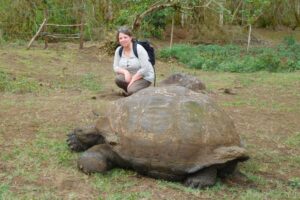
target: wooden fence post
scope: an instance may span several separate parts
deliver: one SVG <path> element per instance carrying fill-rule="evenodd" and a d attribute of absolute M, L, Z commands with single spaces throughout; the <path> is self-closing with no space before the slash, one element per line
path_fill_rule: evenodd
<path fill-rule="evenodd" d="M 83 19 L 84 21 L 83 16 L 83 7 L 80 11 L 80 47 L 78 48 L 83 49 L 83 38 L 84 27 L 84 23 Z"/>
<path fill-rule="evenodd" d="M 44 38 L 45 44 L 44 48 L 47 49 L 48 47 L 48 38 L 47 33 L 48 27 L 47 29 L 48 17 L 48 8 L 46 8 L 44 12 L 45 17 L 46 21 L 45 24 L 43 31 L 45 34 Z"/>

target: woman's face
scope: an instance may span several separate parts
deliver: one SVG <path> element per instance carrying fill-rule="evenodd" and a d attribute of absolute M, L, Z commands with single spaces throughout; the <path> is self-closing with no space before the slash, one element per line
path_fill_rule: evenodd
<path fill-rule="evenodd" d="M 124 47 L 128 47 L 130 46 L 132 41 L 132 37 L 127 35 L 123 33 L 119 33 L 119 41 L 120 45 Z"/>

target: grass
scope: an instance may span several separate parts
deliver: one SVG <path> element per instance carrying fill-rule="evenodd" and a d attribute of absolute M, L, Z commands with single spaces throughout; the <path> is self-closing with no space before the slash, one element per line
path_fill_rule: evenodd
<path fill-rule="evenodd" d="M 131 188 L 139 185 L 138 181 L 133 180 L 129 182 L 128 183 L 128 178 L 132 176 L 135 176 L 135 173 L 131 171 L 127 171 L 120 169 L 113 169 L 113 170 L 105 174 L 97 174 L 93 177 L 95 181 L 93 185 L 96 189 L 101 191 L 105 191 L 104 194 L 100 195 L 98 199 L 109 199 L 113 200 L 122 199 L 140 199 L 144 198 L 148 199 L 151 197 L 151 193 L 147 191 L 135 191 L 127 192 L 125 191 L 130 191 Z"/>
<path fill-rule="evenodd" d="M 296 148 L 298 147 L 299 149 L 300 143 L 300 132 L 296 132 L 295 134 L 287 138 L 284 143 L 285 144 L 292 148 Z"/>
<path fill-rule="evenodd" d="M 137 176 L 136 172 L 120 169 L 115 169 L 105 174 L 94 174 L 87 176 L 77 170 L 76 161 L 80 154 L 69 152 L 65 141 L 66 134 L 76 127 L 93 124 L 97 117 L 91 111 L 96 110 L 102 112 L 109 100 L 107 94 L 117 90 L 113 87 L 113 76 L 111 70 L 111 63 L 98 63 L 90 52 L 78 51 L 72 48 L 43 50 L 37 49 L 27 51 L 11 46 L 4 50 L 0 49 L 1 83 L 0 100 L 0 152 L 0 199 L 183 199 L 296 199 L 299 195 L 299 180 L 297 171 L 300 163 L 299 156 L 299 102 L 300 97 L 297 91 L 300 85 L 299 72 L 287 73 L 280 72 L 276 73 L 260 72 L 250 73 L 237 73 L 206 71 L 188 68 L 176 63 L 161 63 L 157 66 L 158 78 L 162 79 L 172 73 L 183 72 L 199 77 L 207 86 L 208 92 L 234 120 L 237 129 L 247 145 L 251 159 L 239 166 L 241 170 L 253 184 L 237 185 L 229 185 L 219 180 L 215 186 L 202 190 L 187 188 L 180 184 Z M 227 95 L 222 92 L 222 88 L 230 88 L 236 91 L 236 95 Z M 215 55 L 220 50 L 216 46 Z"/>
<path fill-rule="evenodd" d="M 0 71 L 0 91 L 7 92 L 18 93 L 37 92 L 39 89 L 40 88 L 38 83 L 36 81 L 26 77 L 13 77 L 7 73 Z"/>
<path fill-rule="evenodd" d="M 0 194 L 3 196 L 3 199 L 15 199 L 13 192 L 8 188 L 16 188 L 22 200 L 23 199 L 30 199 L 34 198 L 43 199 L 60 199 L 58 195 L 50 191 L 49 192 L 49 187 L 41 185 L 38 188 L 36 184 L 40 181 L 41 177 L 43 177 L 48 173 L 53 173 L 58 168 L 66 170 L 66 174 L 68 174 L 68 168 L 74 165 L 74 161 L 78 155 L 70 153 L 64 140 L 50 136 L 54 132 L 61 131 L 61 127 L 56 128 L 40 130 L 36 133 L 36 137 L 31 141 L 24 142 L 24 139 L 13 139 L 12 145 L 17 147 L 9 152 L 1 155 L 1 162 L 5 162 L 8 167 L 12 165 L 13 172 L 3 177 L 0 176 L 9 185 L 4 185 Z M 16 180 L 21 183 L 26 183 L 23 187 L 15 184 Z M 66 128 L 62 130 L 66 133 Z M 38 196 L 36 191 L 40 191 Z"/>
<path fill-rule="evenodd" d="M 9 66 L 6 62 L 2 64 L 6 70 L 0 70 L 0 91 L 15 93 L 31 93 L 48 92 L 49 90 L 74 88 L 83 90 L 87 89 L 93 92 L 102 90 L 101 79 L 93 73 L 89 72 L 77 74 L 74 69 L 68 70 L 73 64 L 69 61 L 75 59 L 76 55 L 73 51 L 67 55 L 64 51 L 60 52 L 39 51 L 33 56 L 31 52 L 23 50 L 18 50 L 15 52 L 16 56 L 15 61 L 16 63 L 14 67 Z M 36 58 L 40 58 L 37 61 Z"/>
<path fill-rule="evenodd" d="M 99 82 L 97 82 L 97 78 L 94 74 L 88 73 L 86 75 L 85 73 L 81 79 L 80 83 L 83 87 L 83 88 L 87 89 L 91 91 L 100 91 L 102 90 L 101 86 Z"/>

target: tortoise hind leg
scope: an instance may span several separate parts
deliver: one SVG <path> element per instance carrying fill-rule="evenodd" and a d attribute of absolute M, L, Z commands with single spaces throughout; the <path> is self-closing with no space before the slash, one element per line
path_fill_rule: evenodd
<path fill-rule="evenodd" d="M 87 149 L 97 144 L 99 144 L 104 143 L 104 139 L 102 135 L 98 132 L 94 126 L 90 126 L 92 127 L 78 128 L 74 129 L 74 131 L 68 134 L 67 139 L 67 143 L 69 147 L 72 151 L 77 151 L 77 152 L 86 150 Z"/>
<path fill-rule="evenodd" d="M 218 170 L 218 177 L 223 178 L 225 178 L 236 173 L 238 171 L 237 168 L 238 161 L 237 160 L 233 160 L 231 161 L 230 161 L 226 163 L 221 167 Z"/>
<path fill-rule="evenodd" d="M 234 160 L 226 163 L 222 167 L 218 169 L 218 177 L 220 177 L 222 181 L 223 181 L 226 183 L 230 183 L 230 185 L 236 185 L 240 186 L 247 185 L 252 185 L 253 187 L 253 182 L 244 174 L 240 171 L 239 170 L 237 167 L 239 160 Z"/>
<path fill-rule="evenodd" d="M 194 188 L 198 188 L 200 189 L 206 187 L 212 186 L 216 183 L 217 177 L 217 168 L 214 166 L 210 167 L 209 167 L 202 169 L 199 171 L 193 174 L 191 174 L 185 179 L 184 184 L 185 186 Z"/>
<path fill-rule="evenodd" d="M 109 170 L 114 167 L 113 161 L 115 156 L 108 145 L 104 144 L 98 144 L 100 145 L 96 145 L 89 149 L 85 152 L 82 155 L 78 160 L 77 165 L 80 170 L 87 174 L 98 172 L 102 173 Z"/>

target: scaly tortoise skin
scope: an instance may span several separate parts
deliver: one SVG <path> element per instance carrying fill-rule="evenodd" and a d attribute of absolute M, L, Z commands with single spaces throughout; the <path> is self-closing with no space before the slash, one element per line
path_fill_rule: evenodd
<path fill-rule="evenodd" d="M 187 186 L 198 188 L 214 185 L 218 176 L 223 177 L 229 174 L 234 173 L 238 162 L 247 160 L 249 158 L 240 138 L 230 117 L 211 100 L 207 95 L 195 92 L 184 87 L 171 85 L 162 87 L 152 87 L 144 89 L 129 97 L 120 99 L 111 103 L 106 116 L 100 117 L 95 126 L 83 129 L 76 129 L 69 135 L 68 143 L 71 150 L 80 151 L 88 149 L 78 160 L 78 166 L 84 173 L 104 172 L 114 167 L 132 169 L 143 175 L 173 181 L 181 181 Z"/>

